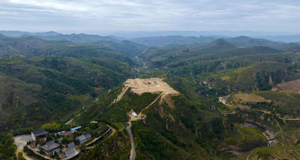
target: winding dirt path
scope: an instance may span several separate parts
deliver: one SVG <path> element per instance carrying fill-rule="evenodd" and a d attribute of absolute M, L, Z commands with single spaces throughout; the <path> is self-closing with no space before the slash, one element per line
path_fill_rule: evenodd
<path fill-rule="evenodd" d="M 161 96 L 165 94 L 163 93 L 162 92 L 159 96 L 146 107 L 142 109 L 138 115 L 138 117 L 141 117 L 144 110 L 148 109 L 151 105 L 152 105 L 161 97 L 163 97 Z"/>

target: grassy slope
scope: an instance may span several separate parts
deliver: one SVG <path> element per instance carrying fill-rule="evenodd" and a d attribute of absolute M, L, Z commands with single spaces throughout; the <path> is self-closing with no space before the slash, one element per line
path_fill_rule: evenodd
<path fill-rule="evenodd" d="M 146 52 L 142 56 L 146 62 L 155 67 L 161 67 L 167 65 L 170 69 L 155 70 L 153 75 L 167 76 L 167 82 L 182 94 L 178 97 L 174 97 L 175 110 L 165 104 L 161 105 L 155 104 L 146 111 L 147 117 L 144 122 L 134 122 L 133 131 L 137 144 L 137 159 L 172 159 L 186 157 L 190 159 L 217 157 L 219 148 L 232 142 L 225 140 L 232 138 L 236 140 L 236 145 L 244 148 L 261 145 L 264 141 L 261 134 L 252 129 L 235 126 L 231 122 L 241 123 L 247 118 L 254 119 L 260 123 L 265 124 L 277 131 L 283 128 L 283 135 L 282 142 L 288 144 L 293 143 L 298 137 L 288 140 L 292 136 L 299 132 L 295 129 L 297 122 L 289 122 L 285 124 L 274 114 L 269 115 L 262 112 L 240 111 L 236 114 L 225 117 L 219 114 L 215 107 L 221 104 L 216 103 L 218 96 L 223 96 L 233 91 L 264 90 L 282 81 L 297 78 L 297 72 L 298 56 L 290 53 L 280 53 L 276 50 L 265 47 L 237 48 L 222 40 L 218 40 L 207 46 L 190 49 L 182 48 L 153 49 Z M 25 83 L 41 85 L 41 90 L 45 89 L 41 95 L 50 96 L 53 100 L 59 97 L 63 97 L 80 103 L 80 98 L 75 98 L 85 93 L 89 95 L 89 87 L 98 87 L 107 82 L 106 86 L 113 81 L 123 81 L 121 72 L 130 70 L 131 61 L 110 49 L 93 45 L 77 45 L 68 47 L 58 46 L 50 51 L 59 56 L 66 56 L 74 58 L 58 58 L 52 57 L 34 58 L 24 61 L 20 59 L 13 60 L 7 59 L 1 69 L 4 75 L 20 80 Z M 157 95 L 145 94 L 140 97 L 128 92 L 121 101 L 111 106 L 111 102 L 115 99 L 121 88 L 114 88 L 109 94 L 103 94 L 95 104 L 81 110 L 82 115 L 75 121 L 81 123 L 100 118 L 108 120 L 112 123 L 123 123 L 128 121 L 127 112 L 132 108 L 138 111 L 152 101 Z M 114 155 L 128 155 L 129 147 L 127 142 L 125 145 L 127 149 L 123 149 Z M 48 115 L 47 111 L 53 109 L 42 108 L 43 112 L 39 112 L 39 107 L 33 106 L 38 114 Z M 6 104 L 15 104 L 16 97 L 8 100 Z M 49 95 L 51 93 L 60 93 L 61 89 L 63 94 Z M 42 83 L 38 83 L 42 78 L 47 80 Z M 97 156 L 96 149 L 90 152 Z M 91 78 L 95 73 L 99 79 Z M 102 79 L 110 75 L 113 79 Z M 83 85 L 73 85 L 73 81 Z M 10 107 L 4 106 L 5 111 Z M 115 65 L 119 60 L 121 64 Z M 113 83 L 110 87 L 117 85 Z M 226 76 L 225 80 L 221 79 Z M 22 76 L 24 72 L 26 76 Z M 102 146 L 97 149 L 102 149 Z"/>
<path fill-rule="evenodd" d="M 67 57 L 63 58 L 57 57 L 46 57 L 18 58 L 1 58 L 1 82 L 3 82 L 0 89 L 3 95 L 0 100 L 2 105 L 1 113 L 3 121 L 9 122 L 3 126 L 4 129 L 14 128 L 34 126 L 42 124 L 46 122 L 64 120 L 75 111 L 82 107 L 83 103 L 97 94 L 99 89 L 108 89 L 120 84 L 132 75 L 129 64 L 115 60 L 96 58 L 82 59 Z M 81 95 L 87 95 L 84 97 Z"/>
<path fill-rule="evenodd" d="M 190 82 L 173 80 L 168 80 L 172 86 L 177 86 L 174 88 L 183 94 L 178 97 L 173 97 L 175 109 L 172 109 L 165 104 L 159 105 L 158 102 L 152 105 L 149 109 L 144 112 L 147 116 L 144 122 L 141 121 L 133 122 L 132 130 L 137 144 L 137 159 L 181 159 L 186 156 L 189 159 L 199 159 L 199 156 L 206 160 L 211 155 L 216 155 L 216 149 L 218 148 L 218 144 L 223 141 L 226 130 L 231 130 L 232 125 L 225 119 L 211 111 L 207 109 L 207 105 L 202 102 L 201 98 L 193 93 L 189 93 Z M 123 123 L 128 121 L 129 117 L 125 114 L 132 109 L 138 111 L 153 101 L 157 95 L 145 94 L 139 96 L 130 92 L 126 93 L 122 100 L 112 105 L 110 104 L 120 91 L 120 88 L 116 88 L 101 98 L 100 102 L 96 105 L 88 107 L 82 115 L 75 120 L 80 123 L 89 121 L 93 119 L 102 118 L 106 119 L 114 123 L 119 122 Z"/>
<path fill-rule="evenodd" d="M 170 76 L 174 79 L 186 79 L 189 83 L 183 83 L 175 85 L 181 93 L 183 93 L 191 102 L 195 92 L 202 97 L 201 99 L 206 100 L 213 106 L 217 105 L 217 96 L 223 96 L 235 91 L 269 90 L 275 85 L 284 81 L 289 81 L 299 78 L 298 73 L 299 56 L 292 53 L 284 53 L 277 50 L 266 47 L 252 47 L 248 48 L 236 48 L 226 51 L 220 51 L 216 50 L 211 52 L 204 53 L 199 50 L 198 51 L 177 49 L 175 48 L 171 49 L 157 50 L 153 49 L 141 57 L 154 67 L 167 65 L 170 68 L 162 68 L 159 72 L 163 71 L 171 73 L 166 76 Z M 246 119 L 255 121 L 268 126 L 276 132 L 280 132 L 277 138 L 282 143 L 292 145 L 298 142 L 298 136 L 297 121 L 282 121 L 275 113 L 269 114 L 261 112 L 237 110 L 238 114 L 228 115 L 229 119 L 234 122 L 241 123 Z M 269 100 L 276 100 L 274 105 L 269 101 L 264 104 L 257 104 L 254 109 L 258 107 L 263 107 L 272 111 L 276 108 L 276 112 L 298 114 L 297 103 L 295 102 L 299 99 L 297 95 L 286 95 L 282 93 L 257 92 L 253 93 L 259 95 Z M 256 142 L 251 143 L 260 145 L 266 142 L 260 131 Z M 241 136 L 238 132 L 234 132 L 224 139 L 236 136 L 238 142 L 242 143 Z M 188 91 L 180 90 L 179 86 L 188 86 Z M 188 119 L 189 122 L 196 122 L 197 120 Z M 193 117 L 190 115 L 185 115 L 182 117 Z M 252 146 L 245 143 L 245 147 Z M 228 114 L 234 107 L 228 110 Z M 209 151 L 208 146 L 204 147 Z M 152 62 L 156 62 L 154 66 Z M 209 135 L 204 136 L 209 138 Z"/>
<path fill-rule="evenodd" d="M 247 159 L 252 160 L 257 160 L 262 159 L 266 160 L 279 159 L 287 159 L 294 160 L 299 159 L 300 154 L 299 151 L 300 146 L 274 146 L 276 147 L 271 147 L 267 148 L 259 149 L 250 154 Z"/>

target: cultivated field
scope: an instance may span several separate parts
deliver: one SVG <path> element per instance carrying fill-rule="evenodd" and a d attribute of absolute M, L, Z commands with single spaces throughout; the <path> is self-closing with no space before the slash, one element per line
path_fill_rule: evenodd
<path fill-rule="evenodd" d="M 242 103 L 250 103 L 265 102 L 270 102 L 270 100 L 267 100 L 263 97 L 253 94 L 240 93 L 238 94 L 232 95 L 232 98 L 233 102 Z"/>
<path fill-rule="evenodd" d="M 282 83 L 272 88 L 272 91 L 278 91 L 292 93 L 300 93 L 300 80 L 296 80 L 294 81 L 283 83 Z"/>

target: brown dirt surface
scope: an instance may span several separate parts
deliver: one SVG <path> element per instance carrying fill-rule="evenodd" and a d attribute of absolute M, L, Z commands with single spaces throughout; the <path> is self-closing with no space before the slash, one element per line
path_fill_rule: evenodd
<path fill-rule="evenodd" d="M 124 87 L 122 90 L 122 91 L 114 101 L 114 103 L 118 102 L 124 95 L 127 91 L 129 89 L 131 89 L 131 91 L 139 95 L 143 94 L 143 93 L 162 94 L 163 97 L 166 97 L 166 101 L 169 102 L 169 98 L 165 95 L 174 96 L 178 96 L 179 94 L 179 92 L 178 92 L 171 87 L 165 82 L 164 83 L 163 79 L 158 78 L 142 79 L 136 78 L 138 79 L 129 79 L 124 83 Z M 173 107 L 171 103 L 170 102 L 171 106 L 169 107 Z"/>
<path fill-rule="evenodd" d="M 228 76 L 224 76 L 221 78 L 223 81 L 227 81 L 230 80 L 230 77 Z"/>
<path fill-rule="evenodd" d="M 175 105 L 174 104 L 171 96 L 167 94 L 163 94 L 165 95 L 162 95 L 160 102 L 159 100 L 159 105 L 160 105 L 165 101 L 169 107 L 171 107 L 173 110 L 175 107 Z"/>
<path fill-rule="evenodd" d="M 271 91 L 278 91 L 290 93 L 300 93 L 300 80 L 297 80 L 289 82 L 279 84 L 271 89 L 273 90 Z"/>
<path fill-rule="evenodd" d="M 126 86 L 130 87 L 133 92 L 140 95 L 144 93 L 149 93 L 158 94 L 162 93 L 167 94 L 173 96 L 179 95 L 179 92 L 176 91 L 165 82 L 164 83 L 163 79 L 158 78 L 142 79 L 136 78 L 138 79 L 129 79 L 123 84 Z"/>

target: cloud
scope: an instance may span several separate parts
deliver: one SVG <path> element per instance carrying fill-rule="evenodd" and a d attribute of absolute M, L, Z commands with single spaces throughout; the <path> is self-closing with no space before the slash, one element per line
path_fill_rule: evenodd
<path fill-rule="evenodd" d="M 300 25 L 300 3 L 290 0 L 285 1 L 273 0 L 267 0 L 263 1 L 255 0 L 250 1 L 232 0 L 225 1 L 221 0 L 158 0 L 147 1 L 141 0 L 91 0 L 87 1 L 81 0 L 47 0 L 43 1 L 33 0 L 7 0 L 9 1 L 0 0 L 0 22 L 1 24 L 0 29 L 5 30 L 11 29 L 35 31 L 45 31 L 49 30 L 77 32 L 86 31 L 103 31 L 117 30 L 119 31 L 150 30 L 244 30 L 279 31 L 290 31 L 297 32 Z"/>

